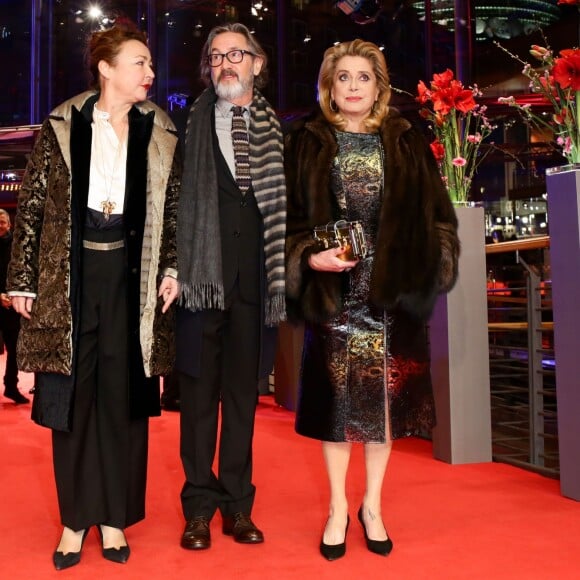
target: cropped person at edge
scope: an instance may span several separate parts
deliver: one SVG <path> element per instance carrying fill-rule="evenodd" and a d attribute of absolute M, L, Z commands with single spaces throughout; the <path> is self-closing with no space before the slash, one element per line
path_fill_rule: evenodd
<path fill-rule="evenodd" d="M 29 399 L 20 393 L 18 386 L 17 343 L 20 327 L 20 315 L 12 308 L 12 298 L 6 294 L 6 282 L 8 265 L 10 260 L 12 241 L 13 237 L 12 233 L 10 216 L 6 210 L 0 208 L 0 330 L 6 353 L 6 359 L 4 379 L 4 396 L 14 401 L 16 405 L 29 403 Z"/>

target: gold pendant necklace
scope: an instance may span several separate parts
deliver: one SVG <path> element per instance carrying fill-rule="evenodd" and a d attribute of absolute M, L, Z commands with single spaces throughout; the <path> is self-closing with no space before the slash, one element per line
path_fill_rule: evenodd
<path fill-rule="evenodd" d="M 125 124 L 118 140 L 113 161 L 113 165 L 109 179 L 107 178 L 106 157 L 105 153 L 107 145 L 104 141 L 105 133 L 108 129 L 104 122 L 99 129 L 98 134 L 98 138 L 99 144 L 98 148 L 103 182 L 105 186 L 105 199 L 99 203 L 105 221 L 109 221 L 110 217 L 117 206 L 117 203 L 111 199 L 113 186 L 119 165 L 121 158 L 122 160 L 125 144 L 125 137 L 128 132 L 128 125 Z M 100 119 L 109 124 L 110 128 L 114 130 L 110 123 L 108 115 L 106 117 L 101 111 L 97 110 L 100 115 Z"/>
<path fill-rule="evenodd" d="M 103 201 L 102 200 L 101 205 L 102 211 L 104 219 L 107 221 L 111 218 L 110 217 L 116 206 L 116 203 L 110 200 L 111 199 L 107 199 Z"/>

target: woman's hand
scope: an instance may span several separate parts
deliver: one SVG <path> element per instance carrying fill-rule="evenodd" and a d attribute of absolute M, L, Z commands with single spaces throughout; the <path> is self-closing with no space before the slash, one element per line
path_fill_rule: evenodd
<path fill-rule="evenodd" d="M 13 309 L 26 319 L 30 319 L 31 315 L 30 314 L 32 309 L 34 298 L 22 296 L 12 296 L 12 305 Z"/>
<path fill-rule="evenodd" d="M 347 251 L 347 248 L 338 247 L 340 248 L 332 248 L 310 255 L 308 261 L 310 267 L 314 270 L 332 272 L 338 272 L 349 271 L 358 264 L 358 260 L 348 261 L 340 258 L 339 256 Z"/>
<path fill-rule="evenodd" d="M 174 301 L 178 296 L 180 291 L 179 282 L 174 278 L 170 276 L 165 276 L 162 280 L 159 288 L 158 297 L 162 297 L 164 304 L 162 308 L 162 313 L 166 312 Z"/>

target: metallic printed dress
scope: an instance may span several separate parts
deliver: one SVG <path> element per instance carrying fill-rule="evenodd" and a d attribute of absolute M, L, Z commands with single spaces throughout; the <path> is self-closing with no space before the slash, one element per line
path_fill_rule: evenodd
<path fill-rule="evenodd" d="M 348 274 L 344 274 L 343 309 L 339 315 L 325 324 L 307 324 L 306 329 L 302 372 L 301 405 L 330 406 L 330 411 L 320 409 L 320 420 L 328 423 L 320 426 L 328 441 L 385 442 L 385 408 L 386 388 L 385 349 L 387 322 L 384 310 L 370 307 L 368 298 L 381 199 L 383 176 L 383 154 L 379 136 L 375 134 L 337 132 L 338 152 L 332 171 L 331 182 L 340 210 L 341 219 L 361 221 L 370 253 Z M 299 419 L 296 430 L 301 431 Z"/>

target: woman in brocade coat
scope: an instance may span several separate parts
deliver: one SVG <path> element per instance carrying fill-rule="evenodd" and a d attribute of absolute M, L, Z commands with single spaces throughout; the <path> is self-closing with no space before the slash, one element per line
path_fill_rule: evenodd
<path fill-rule="evenodd" d="M 32 419 L 52 429 L 53 459 L 63 533 L 52 559 L 58 571 L 79 564 L 84 537 L 96 525 L 102 539 L 102 555 L 111 562 L 126 563 L 130 553 L 124 529 L 144 518 L 149 416 L 159 414 L 159 375 L 169 373 L 174 359 L 173 312 L 168 310 L 178 293 L 176 251 L 176 215 L 179 174 L 175 128 L 167 115 L 146 98 L 154 77 L 145 34 L 131 26 L 118 25 L 92 34 L 87 55 L 97 91 L 84 92 L 58 106 L 44 122 L 27 167 L 19 198 L 7 287 L 14 309 L 23 316 L 18 348 L 19 368 L 37 375 Z"/>
<path fill-rule="evenodd" d="M 291 130 L 286 139 L 286 162 L 288 195 L 287 255 L 287 289 L 289 312 L 306 323 L 296 430 L 300 434 L 321 440 L 330 486 L 329 515 L 319 548 L 323 556 L 331 561 L 345 555 L 349 517 L 345 484 L 352 443 L 364 443 L 367 488 L 358 513 L 369 551 L 386 556 L 393 549 L 381 517 L 381 492 L 393 439 L 429 431 L 435 422 L 425 325 L 438 293 L 450 290 L 456 279 L 459 248 L 456 216 L 427 143 L 422 134 L 388 105 L 390 94 L 388 74 L 383 54 L 373 43 L 356 40 L 331 47 L 325 53 L 318 80 L 320 112 Z M 349 260 L 344 248 L 321 249 L 313 239 L 313 228 L 341 219 L 361 221 L 370 253 L 362 260 Z"/>

